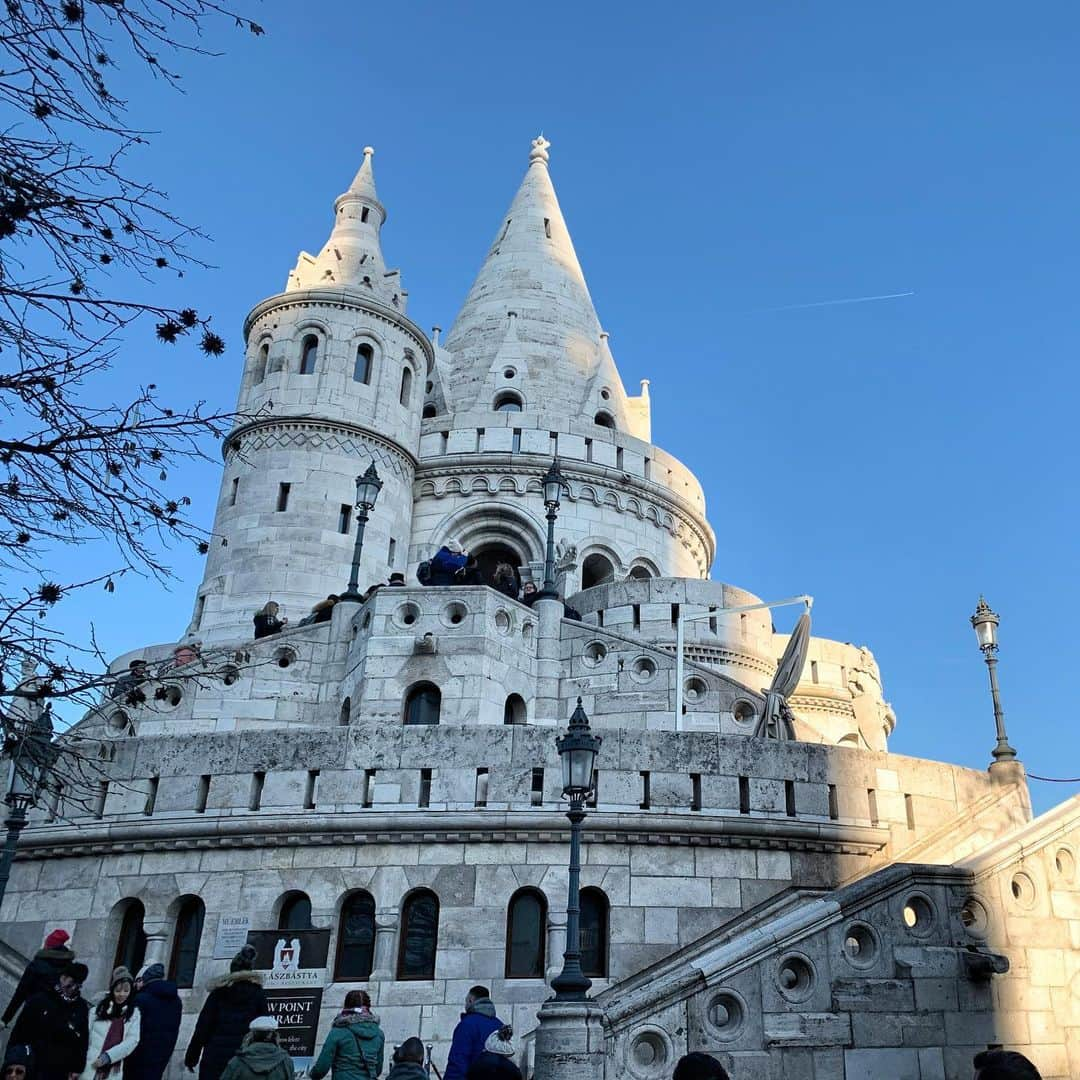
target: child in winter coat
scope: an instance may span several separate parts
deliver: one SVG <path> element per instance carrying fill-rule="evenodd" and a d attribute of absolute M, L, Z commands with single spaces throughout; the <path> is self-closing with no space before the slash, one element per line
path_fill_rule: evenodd
<path fill-rule="evenodd" d="M 309 1074 L 312 1080 L 321 1080 L 332 1070 L 333 1080 L 375 1080 L 383 1070 L 385 1037 L 371 1008 L 370 996 L 364 990 L 352 990 L 346 994 L 342 1011 L 334 1020 L 321 1052 Z"/>
<path fill-rule="evenodd" d="M 490 1034 L 485 1042 L 483 1051 L 470 1065 L 466 1074 L 466 1080 L 522 1080 L 522 1073 L 514 1061 L 515 1049 L 512 1042 L 513 1030 L 509 1025 L 505 1025 Z"/>
<path fill-rule="evenodd" d="M 86 1067 L 78 1080 L 114 1080 L 121 1075 L 124 1060 L 134 1051 L 139 1042 L 141 1022 L 140 1012 L 135 1005 L 133 986 L 134 980 L 127 968 L 120 966 L 113 971 L 108 995 L 96 1006 L 91 1017 Z"/>
<path fill-rule="evenodd" d="M 295 1072 L 291 1057 L 278 1044 L 277 1030 L 278 1026 L 276 1019 L 268 1015 L 255 1018 L 250 1024 L 249 1033 L 245 1036 L 241 1047 L 228 1063 L 221 1076 L 221 1080 L 294 1080 Z"/>

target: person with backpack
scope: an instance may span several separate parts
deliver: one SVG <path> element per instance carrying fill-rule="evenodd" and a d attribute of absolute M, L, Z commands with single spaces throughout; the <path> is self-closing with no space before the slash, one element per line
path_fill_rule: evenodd
<path fill-rule="evenodd" d="M 462 578 L 469 560 L 460 543 L 455 538 L 449 538 L 430 561 L 427 584 L 434 586 L 448 586 L 463 583 Z"/>
<path fill-rule="evenodd" d="M 346 994 L 342 1010 L 334 1020 L 319 1057 L 308 1073 L 312 1080 L 320 1080 L 332 1071 L 332 1080 L 375 1080 L 383 1070 L 385 1038 L 376 1015 L 371 1010 L 370 996 L 364 990 L 352 990 Z"/>

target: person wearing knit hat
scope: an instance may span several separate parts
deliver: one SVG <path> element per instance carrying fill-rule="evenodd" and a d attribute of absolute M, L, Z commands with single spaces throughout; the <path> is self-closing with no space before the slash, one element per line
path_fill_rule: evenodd
<path fill-rule="evenodd" d="M 0 1018 L 0 1030 L 4 1029 L 13 1019 L 25 1002 L 34 995 L 51 989 L 55 986 L 61 970 L 74 960 L 75 954 L 68 944 L 71 935 L 65 930 L 58 928 L 51 931 L 45 938 L 44 947 L 37 952 L 25 969 L 10 1001 Z"/>
<path fill-rule="evenodd" d="M 12 1028 L 10 1043 L 30 1045 L 34 1058 L 36 1080 L 68 1080 L 86 1068 L 89 1032 L 89 1005 L 79 992 L 89 973 L 86 965 L 69 960 L 56 976 L 54 987 L 29 997 Z"/>
<path fill-rule="evenodd" d="M 269 1014 L 256 1017 L 250 1022 L 248 1034 L 244 1038 L 242 1046 L 228 1063 L 220 1080 L 294 1080 L 295 1072 L 292 1060 L 288 1053 L 278 1045 L 278 1021 Z"/>
<path fill-rule="evenodd" d="M 253 1020 L 270 1013 L 261 977 L 253 968 L 257 953 L 253 946 L 245 945 L 230 963 L 230 973 L 211 983 L 211 990 L 201 1010 L 185 1055 L 185 1065 L 190 1071 L 199 1066 L 199 1080 L 219 1080 L 233 1057 L 239 1050 Z"/>
<path fill-rule="evenodd" d="M 110 979 L 109 993 L 100 1001 L 94 1010 L 90 1024 L 86 1066 L 78 1080 L 116 1080 L 120 1077 L 125 1059 L 133 1052 L 139 1042 L 141 1027 L 141 1013 L 136 1007 L 132 974 L 126 967 L 115 968 Z"/>
<path fill-rule="evenodd" d="M 159 963 L 147 964 L 140 972 L 135 982 L 135 1003 L 141 1018 L 142 1031 L 138 1045 L 124 1062 L 124 1080 L 161 1080 L 169 1066 L 180 1032 L 182 1008 L 176 983 L 165 978 L 165 967 Z"/>
<path fill-rule="evenodd" d="M 512 1041 L 513 1031 L 509 1025 L 503 1025 L 489 1035 L 485 1042 L 483 1052 L 471 1063 L 466 1074 L 466 1080 L 522 1080 L 522 1074 L 514 1059 L 516 1051 Z"/>
<path fill-rule="evenodd" d="M 3 1058 L 3 1064 L 0 1068 L 0 1080 L 33 1080 L 33 1055 L 30 1045 L 9 1043 Z"/>

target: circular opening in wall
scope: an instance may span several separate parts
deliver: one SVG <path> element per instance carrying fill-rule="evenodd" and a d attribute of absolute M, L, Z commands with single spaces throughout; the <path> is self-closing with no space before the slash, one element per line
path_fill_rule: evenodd
<path fill-rule="evenodd" d="M 296 655 L 290 648 L 280 648 L 274 653 L 274 658 L 277 664 L 281 668 L 288 668 L 296 659 Z"/>
<path fill-rule="evenodd" d="M 934 920 L 934 912 L 930 901 L 924 895 L 916 894 L 908 898 L 902 910 L 902 917 L 905 924 L 912 933 L 921 936 L 929 933 L 932 928 Z"/>
<path fill-rule="evenodd" d="M 1057 873 L 1063 880 L 1070 883 L 1074 881 L 1076 874 L 1076 862 L 1073 853 L 1067 848 L 1061 848 L 1056 852 L 1054 862 Z"/>
<path fill-rule="evenodd" d="M 170 708 L 174 708 L 179 705 L 183 697 L 183 693 L 180 687 L 176 685 L 161 686 L 155 691 L 154 698 L 164 706 Z"/>
<path fill-rule="evenodd" d="M 127 713 L 122 710 L 118 709 L 110 713 L 107 719 L 107 725 L 109 730 L 117 734 L 126 733 L 132 729 L 132 723 Z"/>
<path fill-rule="evenodd" d="M 240 676 L 240 669 L 234 665 L 226 665 L 221 671 L 221 679 L 225 686 L 232 686 L 237 682 Z"/>
<path fill-rule="evenodd" d="M 707 1003 L 704 1014 L 706 1026 L 714 1036 L 723 1041 L 729 1041 L 737 1037 L 741 1030 L 745 1021 L 746 1011 L 742 1001 L 734 992 L 723 990 L 714 995 Z"/>
<path fill-rule="evenodd" d="M 1033 907 L 1036 897 L 1035 883 L 1027 873 L 1019 872 L 1013 875 L 1010 884 L 1011 895 L 1018 905 L 1025 908 Z"/>
<path fill-rule="evenodd" d="M 507 634 L 511 632 L 513 627 L 511 617 L 508 611 L 500 608 L 496 613 L 494 619 L 496 628 L 500 633 Z"/>
<path fill-rule="evenodd" d="M 791 955 L 781 961 L 777 974 L 778 985 L 783 996 L 792 1001 L 802 1001 L 810 995 L 814 984 L 814 969 L 808 959 L 800 955 Z"/>
<path fill-rule="evenodd" d="M 751 703 L 745 700 L 740 700 L 735 703 L 733 710 L 734 719 L 739 723 L 746 724 L 753 722 L 756 718 L 756 711 Z"/>
<path fill-rule="evenodd" d="M 687 703 L 696 703 L 704 699 L 707 693 L 707 685 L 703 679 L 695 676 L 688 679 L 685 684 L 684 689 L 684 696 Z"/>
<path fill-rule="evenodd" d="M 967 932 L 978 937 L 983 937 L 987 932 L 989 921 L 987 909 L 979 900 L 973 897 L 968 897 L 960 909 L 960 921 Z"/>
<path fill-rule="evenodd" d="M 508 367 L 503 370 L 503 375 L 505 379 L 512 379 L 517 375 L 516 370 L 512 367 Z"/>
<path fill-rule="evenodd" d="M 457 600 L 446 605 L 442 614 L 443 619 L 448 625 L 455 626 L 460 625 L 463 621 L 467 613 L 467 609 L 465 605 Z"/>
<path fill-rule="evenodd" d="M 393 619 L 398 625 L 406 627 L 414 625 L 419 619 L 421 612 L 419 606 L 413 602 L 407 602 L 398 606 L 394 613 Z"/>
<path fill-rule="evenodd" d="M 871 927 L 863 923 L 853 923 L 845 930 L 843 945 L 844 954 L 849 963 L 858 968 L 870 967 L 876 961 L 879 949 L 877 938 Z"/>
<path fill-rule="evenodd" d="M 607 648 L 602 642 L 596 641 L 587 643 L 583 651 L 583 661 L 590 666 L 596 666 L 603 662 L 607 655 Z"/>
<path fill-rule="evenodd" d="M 627 1065 L 631 1073 L 644 1080 L 655 1077 L 666 1076 L 670 1071 L 670 1064 L 673 1054 L 668 1039 L 659 1031 L 650 1029 L 637 1033 L 631 1040 Z"/>
<path fill-rule="evenodd" d="M 631 676 L 640 682 L 646 682 L 652 680 L 658 671 L 656 662 L 649 657 L 641 656 L 635 659 L 631 666 Z"/>

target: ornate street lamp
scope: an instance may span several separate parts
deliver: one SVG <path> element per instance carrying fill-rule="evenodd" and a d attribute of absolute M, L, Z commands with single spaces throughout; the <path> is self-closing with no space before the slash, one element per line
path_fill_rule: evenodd
<path fill-rule="evenodd" d="M 20 835 L 27 822 L 27 812 L 37 801 L 55 764 L 59 752 L 52 742 L 53 731 L 50 710 L 35 701 L 30 706 L 30 719 L 8 729 L 4 738 L 4 752 L 10 763 L 10 772 L 8 790 L 4 800 L 10 811 L 5 823 L 6 837 L 0 860 L 0 904 L 4 896 Z"/>
<path fill-rule="evenodd" d="M 585 1001 L 592 981 L 582 972 L 580 960 L 580 841 L 582 824 L 585 818 L 584 803 L 593 789 L 595 762 L 602 740 L 600 736 L 591 733 L 588 719 L 579 697 L 566 734 L 557 738 L 556 743 L 562 766 L 563 796 L 571 802 L 567 815 L 571 824 L 571 832 L 566 940 L 562 972 L 551 982 L 556 1001 Z"/>
<path fill-rule="evenodd" d="M 554 458 L 543 479 L 543 487 L 544 501 L 547 512 L 547 539 L 545 563 L 545 574 L 543 586 L 539 594 L 541 598 L 558 598 L 555 582 L 554 528 L 560 504 L 562 491 L 570 490 L 559 468 L 558 459 Z"/>
<path fill-rule="evenodd" d="M 996 727 L 996 745 L 992 753 L 995 762 L 1006 762 L 1016 760 L 1016 753 L 1007 740 L 1004 717 L 996 674 L 997 630 L 1000 620 L 998 615 L 991 610 L 984 598 L 980 596 L 975 614 L 970 619 L 976 633 L 979 646 L 988 667 Z"/>
<path fill-rule="evenodd" d="M 346 591 L 338 599 L 345 601 L 358 601 L 362 598 L 359 589 L 359 570 L 365 527 L 383 484 L 372 461 L 366 471 L 356 479 L 357 532 L 354 547 L 350 579 Z"/>

